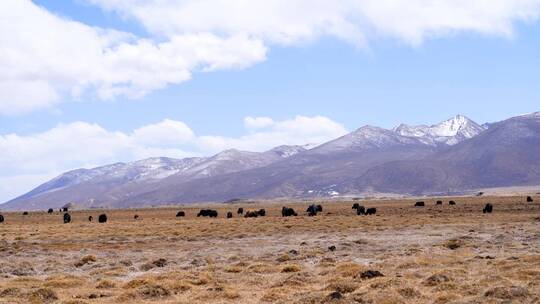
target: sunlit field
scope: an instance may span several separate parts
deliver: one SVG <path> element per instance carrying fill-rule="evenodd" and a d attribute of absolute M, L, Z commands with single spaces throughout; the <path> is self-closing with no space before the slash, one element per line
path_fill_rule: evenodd
<path fill-rule="evenodd" d="M 308 217 L 305 211 L 309 203 L 290 202 L 204 206 L 218 210 L 220 216 L 216 219 L 195 217 L 200 208 L 177 208 L 71 211 L 72 223 L 63 225 L 63 213 L 30 212 L 27 216 L 20 213 L 2 213 L 6 219 L 0 226 L 0 303 L 539 303 L 540 296 L 540 198 L 528 204 L 523 197 L 457 197 L 455 207 L 448 204 L 449 198 L 443 198 L 443 205 L 436 205 L 437 199 L 424 199 L 426 207 L 413 207 L 416 200 L 319 202 L 324 210 L 316 217 Z M 247 210 L 266 209 L 267 217 L 244 218 L 235 213 L 239 206 Z M 366 207 L 377 207 L 377 214 L 373 216 L 357 216 L 351 205 L 356 202 Z M 282 218 L 280 208 L 284 205 L 295 208 L 299 216 Z M 483 214 L 482 209 L 487 201 L 494 205 L 493 214 Z M 96 220 L 101 213 L 107 213 L 108 223 L 100 224 Z M 176 219 L 175 214 L 182 209 L 187 217 Z M 232 211 L 235 218 L 225 219 L 226 211 Z M 92 214 L 93 222 L 87 220 Z"/>

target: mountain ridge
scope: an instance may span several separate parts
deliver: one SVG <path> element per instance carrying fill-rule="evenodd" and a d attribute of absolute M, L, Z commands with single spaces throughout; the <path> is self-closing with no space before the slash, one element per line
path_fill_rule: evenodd
<path fill-rule="evenodd" d="M 0 206 L 9 209 L 29 209 L 75 202 L 85 207 L 112 206 L 124 207 L 204 201 L 222 201 L 232 198 L 317 197 L 344 195 L 355 195 L 371 191 L 382 191 L 392 193 L 415 194 L 433 191 L 444 192 L 451 188 L 457 190 L 463 189 L 468 176 L 475 178 L 474 185 L 485 186 L 490 182 L 481 182 L 479 175 L 470 170 L 479 169 L 475 162 L 491 153 L 501 158 L 506 158 L 513 145 L 502 145 L 509 138 L 515 138 L 516 151 L 510 152 L 522 157 L 535 168 L 538 160 L 525 151 L 524 145 L 540 146 L 535 140 L 517 140 L 524 136 L 540 137 L 540 112 L 491 123 L 488 129 L 460 114 L 435 125 L 410 126 L 402 124 L 392 130 L 371 126 L 364 126 L 341 137 L 316 146 L 280 146 L 264 152 L 250 152 L 230 149 L 209 157 L 197 157 L 181 159 L 157 157 L 126 163 L 117 163 L 90 169 L 78 169 L 67 172 Z M 522 179 L 507 179 L 511 183 L 540 182 L 535 173 L 527 175 L 514 174 Z M 483 134 L 495 134 L 496 140 L 487 140 Z M 487 141 L 486 147 L 476 147 L 478 141 Z M 482 163 L 497 167 L 502 161 Z M 499 186 L 501 181 L 491 178 L 493 184 Z M 482 155 L 473 157 L 475 151 L 484 151 Z M 490 144 L 497 152 L 489 152 Z M 520 170 L 523 165 L 512 163 Z M 445 175 L 457 180 L 443 179 Z M 501 174 L 499 168 L 492 174 Z M 461 156 L 465 160 L 455 163 Z M 470 173 L 457 174 L 461 171 Z"/>

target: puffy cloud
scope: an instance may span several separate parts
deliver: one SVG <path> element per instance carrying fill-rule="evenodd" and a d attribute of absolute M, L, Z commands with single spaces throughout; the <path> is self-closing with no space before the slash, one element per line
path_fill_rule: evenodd
<path fill-rule="evenodd" d="M 281 145 L 322 143 L 347 133 L 344 127 L 328 118 L 319 116 L 313 117 L 299 116 L 289 120 L 277 121 L 270 119 L 246 118 L 245 121 L 272 121 L 271 125 L 266 125 L 264 129 L 254 130 L 246 125 L 248 134 L 237 138 L 220 136 L 198 136 L 183 122 L 166 119 L 160 122 L 143 126 L 129 132 L 110 131 L 96 124 L 80 122 L 59 125 L 44 132 L 26 135 L 12 134 L 0 135 L 0 189 L 7 187 L 11 191 L 0 191 L 0 202 L 13 197 L 14 190 L 20 192 L 27 191 L 55 175 L 68 170 L 83 167 L 87 168 L 122 161 L 131 161 L 149 157 L 165 156 L 179 158 L 194 156 L 207 156 L 231 148 L 253 151 L 263 151 Z"/>
<path fill-rule="evenodd" d="M 259 129 L 268 127 L 274 125 L 274 121 L 270 118 L 266 117 L 251 117 L 249 116 L 244 119 L 244 124 L 247 129 Z"/>
<path fill-rule="evenodd" d="M 274 121 L 268 118 L 257 118 L 247 117 L 245 120 L 246 127 L 253 129 L 260 128 L 260 130 L 255 130 L 248 134 L 237 138 L 218 136 L 202 136 L 198 138 L 198 145 L 202 150 L 215 152 L 231 148 L 253 151 L 263 151 L 281 145 L 295 145 L 318 144 L 334 139 L 347 133 L 344 126 L 325 117 L 319 116 L 312 117 L 298 116 L 293 119 L 281 121 Z"/>
<path fill-rule="evenodd" d="M 265 59 L 266 49 L 262 42 L 240 34 L 224 37 L 211 33 L 185 33 L 172 36 L 159 42 L 155 39 L 141 39 L 129 33 L 89 26 L 82 23 L 59 17 L 27 0 L 0 0 L 0 75 L 0 114 L 18 114 L 53 105 L 67 99 L 76 99 L 88 93 L 102 99 L 112 99 L 120 96 L 135 98 L 142 96 L 153 90 L 160 89 L 170 84 L 177 84 L 190 79 L 193 71 L 210 71 L 222 69 L 243 68 Z"/>
<path fill-rule="evenodd" d="M 248 0 L 151 0 L 147 1 L 135 0 L 86 0 L 107 10 L 118 11 L 121 15 L 140 21 L 150 32 L 167 36 L 185 32 L 219 32 L 231 35 L 241 33 L 262 39 L 268 42 L 287 44 L 314 39 L 322 35 L 333 36 L 362 45 L 370 37 L 377 35 L 391 36 L 411 44 L 417 44 L 427 37 L 441 35 L 459 31 L 472 31 L 481 33 L 506 36 L 512 34 L 514 21 L 525 21 L 538 18 L 540 11 L 540 0 L 437 0 L 433 1 L 419 0 L 271 0 L 258 1 Z"/>
<path fill-rule="evenodd" d="M 540 13 L 540 0 L 334 0 L 266 0 L 262 1 L 242 0 L 85 0 L 108 10 L 114 11 L 124 18 L 131 18 L 142 24 L 149 34 L 149 38 L 141 38 L 131 33 L 96 27 L 55 15 L 28 0 L 2 0 L 0 6 L 0 114 L 18 114 L 55 105 L 66 100 L 96 98 L 103 99 L 138 98 L 152 91 L 189 80 L 194 72 L 245 68 L 266 59 L 267 50 L 272 44 L 293 45 L 327 36 L 335 37 L 359 46 L 366 46 L 371 38 L 392 37 L 411 45 L 418 45 L 427 38 L 467 31 L 508 37 L 513 34 L 515 23 L 536 20 Z"/>
<path fill-rule="evenodd" d="M 166 119 L 159 123 L 145 126 L 134 130 L 133 134 L 134 140 L 141 145 L 159 147 L 165 147 L 178 146 L 192 141 L 194 137 L 194 132 L 184 123 L 179 121 L 175 121 L 168 119 Z"/>

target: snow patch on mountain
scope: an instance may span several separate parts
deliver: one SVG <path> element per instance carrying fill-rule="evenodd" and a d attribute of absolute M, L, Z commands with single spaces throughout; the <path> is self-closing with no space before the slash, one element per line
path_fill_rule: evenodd
<path fill-rule="evenodd" d="M 428 126 L 424 125 L 413 126 L 402 124 L 392 130 L 399 135 L 418 138 L 427 143 L 435 145 L 439 144 L 454 145 L 464 140 L 474 137 L 486 129 L 486 128 L 482 126 L 462 115 L 458 115 L 452 118 L 435 125 Z"/>
<path fill-rule="evenodd" d="M 322 145 L 311 150 L 317 153 L 328 153 L 340 151 L 371 149 L 386 148 L 395 146 L 412 145 L 423 144 L 421 141 L 414 137 L 403 136 L 391 130 L 367 125 L 358 129 L 357 130 L 328 143 Z"/>

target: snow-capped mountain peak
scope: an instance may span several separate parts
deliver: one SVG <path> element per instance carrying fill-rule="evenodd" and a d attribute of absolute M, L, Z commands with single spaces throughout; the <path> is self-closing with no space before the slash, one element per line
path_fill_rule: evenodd
<path fill-rule="evenodd" d="M 460 134 L 468 138 L 473 137 L 483 130 L 481 126 L 477 124 L 473 121 L 462 115 L 458 115 L 454 117 L 431 127 L 431 133 L 436 136 L 451 137 Z"/>
<path fill-rule="evenodd" d="M 456 115 L 456 116 L 437 124 L 429 126 L 425 125 L 412 126 L 404 124 L 402 124 L 392 130 L 402 136 L 421 138 L 425 143 L 453 145 L 465 140 L 473 137 L 485 130 L 485 128 L 463 115 Z"/>

